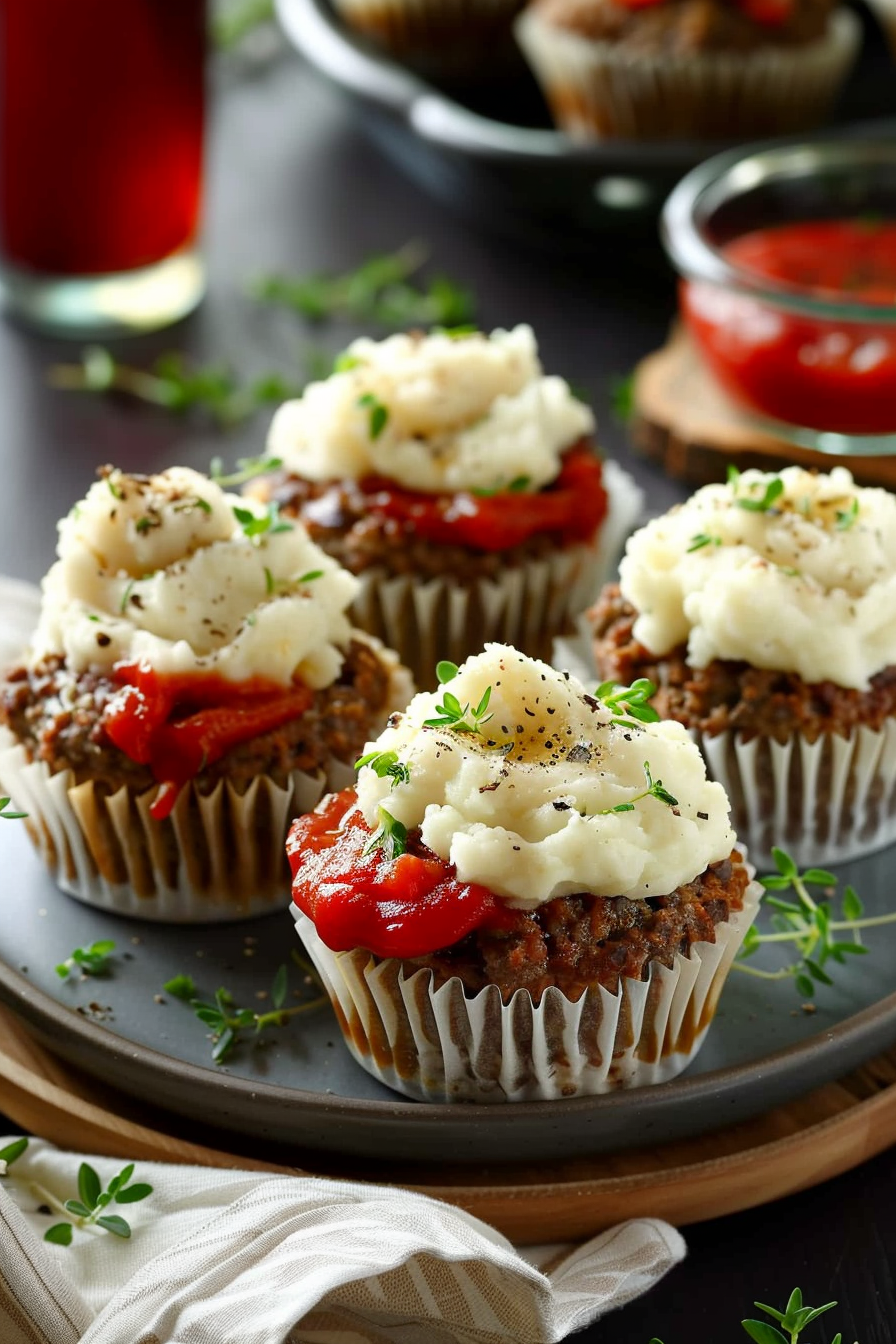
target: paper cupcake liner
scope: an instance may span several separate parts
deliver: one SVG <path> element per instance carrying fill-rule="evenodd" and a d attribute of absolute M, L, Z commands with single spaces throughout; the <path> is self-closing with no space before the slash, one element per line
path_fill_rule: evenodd
<path fill-rule="evenodd" d="M 869 854 L 896 842 L 896 721 L 889 719 L 879 732 L 863 726 L 846 738 L 830 733 L 811 743 L 797 734 L 783 744 L 758 736 L 747 742 L 731 731 L 712 736 L 691 731 L 703 754 L 711 777 L 723 784 L 731 804 L 732 826 L 749 847 L 752 859 L 761 868 L 773 867 L 772 846 L 785 848 L 799 866 L 827 865 Z"/>
<path fill-rule="evenodd" d="M 382 49 L 428 73 L 461 76 L 478 73 L 495 56 L 503 57 L 502 65 L 515 54 L 512 38 L 512 22 L 525 0 L 334 0 L 334 9 L 344 23 Z"/>
<path fill-rule="evenodd" d="M 685 54 L 631 52 L 618 42 L 589 39 L 547 23 L 530 7 L 515 22 L 515 36 L 543 90 L 558 125 L 576 139 L 609 137 L 730 139 L 791 132 L 822 122 L 848 73 L 858 49 L 861 26 L 855 15 L 841 7 L 831 17 L 826 35 L 813 43 L 791 48 L 769 44 L 748 52 L 712 52 Z"/>
<path fill-rule="evenodd" d="M 420 582 L 411 575 L 390 576 L 382 569 L 360 575 L 361 589 L 351 609 L 352 622 L 395 650 L 422 689 L 434 685 L 436 663 L 442 659 L 459 663 L 491 641 L 511 644 L 528 655 L 551 661 L 554 638 L 575 631 L 576 621 L 614 570 L 623 542 L 639 518 L 643 496 L 633 479 L 610 461 L 603 469 L 610 504 L 594 545 L 569 547 L 545 558 L 506 568 L 497 579 L 483 578 L 463 586 L 450 576 Z"/>
<path fill-rule="evenodd" d="M 125 786 L 107 796 L 92 782 L 77 784 L 72 770 L 51 773 L 44 762 L 29 761 L 25 750 L 5 727 L 0 730 L 0 778 L 3 788 L 28 815 L 26 824 L 34 845 L 61 889 L 85 903 L 120 915 L 178 923 L 218 922 L 244 919 L 287 907 L 289 900 L 289 874 L 283 863 L 285 837 L 293 816 L 312 810 L 325 791 L 348 787 L 355 777 L 351 767 L 334 760 L 316 776 L 295 771 L 285 789 L 262 775 L 241 795 L 225 780 L 205 797 L 191 783 L 182 788 L 169 819 L 155 821 L 148 812 L 157 788 L 138 794 Z"/>
<path fill-rule="evenodd" d="M 204 797 L 192 783 L 182 788 L 169 818 L 154 821 L 148 810 L 158 791 L 155 786 L 140 794 L 125 786 L 108 796 L 91 781 L 78 784 L 72 770 L 51 773 L 45 762 L 33 761 L 8 728 L 0 726 L 0 786 L 28 816 L 25 822 L 34 845 L 61 889 L 85 903 L 116 913 L 143 919 L 184 924 L 241 920 L 286 908 L 290 899 L 290 881 L 284 842 L 293 817 L 312 810 L 325 792 L 346 789 L 356 780 L 353 766 L 332 757 L 314 775 L 294 770 L 285 788 L 262 774 L 241 794 L 225 779 Z M 409 675 L 389 650 L 378 650 L 390 671 L 390 692 L 385 710 L 370 727 L 374 737 L 392 709 L 405 707 L 414 689 Z"/>
<path fill-rule="evenodd" d="M 542 1100 L 594 1094 L 667 1081 L 682 1071 L 697 1053 L 711 1021 L 729 967 L 757 911 L 763 888 L 752 881 L 745 892 L 743 909 L 715 927 L 716 942 L 693 944 L 688 955 L 676 955 L 671 968 L 652 962 L 646 981 L 623 978 L 617 994 L 593 985 L 575 1003 L 551 986 L 536 1006 L 527 990 L 518 990 L 506 1006 L 494 984 L 467 998 L 457 977 L 434 990 L 432 972 L 422 968 L 406 979 L 398 959 L 377 962 L 364 950 L 334 953 L 320 940 L 312 921 L 293 907 L 298 932 L 328 992 L 349 1049 L 359 1064 L 390 1088 L 422 1101 L 497 1103 Z"/>

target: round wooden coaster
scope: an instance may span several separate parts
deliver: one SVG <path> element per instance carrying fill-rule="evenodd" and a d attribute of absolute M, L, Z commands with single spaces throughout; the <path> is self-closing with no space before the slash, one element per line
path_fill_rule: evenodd
<path fill-rule="evenodd" d="M 268 1161 L 259 1156 L 259 1143 L 248 1157 L 235 1138 L 213 1148 L 174 1117 L 142 1106 L 79 1074 L 38 1045 L 11 1011 L 0 1007 L 0 1109 L 17 1124 L 63 1148 L 136 1160 L 154 1160 L 255 1170 L 297 1172 L 398 1185 L 459 1205 L 521 1244 L 581 1239 L 633 1216 L 657 1216 L 682 1225 L 745 1209 L 815 1185 L 872 1157 L 896 1140 L 896 1048 L 851 1074 L 750 1122 L 674 1144 L 552 1164 L 446 1167 L 450 1154 L 439 1154 L 430 1168 L 361 1164 L 308 1153 L 290 1154 L 290 1160 Z"/>
<path fill-rule="evenodd" d="M 630 432 L 634 448 L 661 464 L 669 475 L 695 485 L 724 480 L 728 462 L 740 468 L 776 469 L 795 463 L 827 471 L 837 464 L 847 466 L 860 483 L 896 489 L 896 456 L 837 456 L 801 448 L 767 433 L 727 397 L 703 364 L 691 339 L 677 327 L 663 348 L 644 359 L 635 370 L 633 390 L 634 415 Z"/>

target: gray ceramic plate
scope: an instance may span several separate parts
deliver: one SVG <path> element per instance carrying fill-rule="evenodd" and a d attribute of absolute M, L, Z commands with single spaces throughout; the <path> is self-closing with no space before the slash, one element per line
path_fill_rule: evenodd
<path fill-rule="evenodd" d="M 814 1014 L 804 1014 L 791 981 L 765 982 L 735 972 L 730 976 L 705 1047 L 685 1075 L 662 1086 L 598 1097 L 508 1106 L 439 1106 L 410 1103 L 375 1083 L 347 1054 L 329 1007 L 320 1009 L 239 1049 L 223 1068 L 212 1065 L 207 1030 L 186 1006 L 167 996 L 156 1002 L 165 981 L 178 972 L 189 973 L 207 994 L 226 984 L 240 1004 L 255 1005 L 296 944 L 291 917 L 285 913 L 241 925 L 192 927 L 159 926 L 102 914 L 58 892 L 31 850 L 23 826 L 0 823 L 3 919 L 0 923 L 0 997 L 14 1008 L 49 1048 L 127 1093 L 201 1124 L 280 1146 L 282 1151 L 320 1150 L 366 1158 L 489 1162 L 579 1155 L 666 1141 L 734 1122 L 776 1105 L 854 1067 L 896 1039 L 896 925 L 872 930 L 870 956 L 849 959 L 834 988 L 821 988 Z M 75 948 L 108 937 L 118 945 L 112 976 L 102 979 L 60 981 L 53 968 Z M 887 910 L 893 896 L 886 854 L 850 865 L 848 872 L 873 914 Z M 293 987 L 299 987 L 299 971 L 291 969 Z M 764 952 L 761 965 L 774 965 Z"/>

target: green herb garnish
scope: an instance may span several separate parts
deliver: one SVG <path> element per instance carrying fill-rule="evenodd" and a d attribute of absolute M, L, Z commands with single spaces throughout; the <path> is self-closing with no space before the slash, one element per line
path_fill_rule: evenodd
<path fill-rule="evenodd" d="M 687 553 L 695 552 L 707 546 L 722 546 L 722 541 L 721 537 L 716 536 L 704 533 L 699 533 L 691 537 L 691 543 L 687 548 Z"/>
<path fill-rule="evenodd" d="M 363 361 L 358 357 L 345 350 L 334 358 L 332 369 L 332 373 L 341 373 L 348 372 L 362 365 Z"/>
<path fill-rule="evenodd" d="M 70 1199 L 61 1204 L 52 1194 L 35 1183 L 32 1190 L 52 1208 L 72 1215 L 72 1221 L 56 1224 L 49 1228 L 44 1235 L 44 1240 L 55 1244 L 71 1245 L 74 1228 L 100 1228 L 124 1240 L 131 1236 L 131 1227 L 121 1215 L 103 1213 L 111 1204 L 124 1205 L 142 1201 L 153 1193 L 153 1187 L 146 1183 L 130 1181 L 135 1169 L 133 1163 L 127 1165 L 103 1188 L 98 1174 L 88 1163 L 82 1162 L 78 1175 L 78 1199 Z"/>
<path fill-rule="evenodd" d="M 221 457 L 214 457 L 210 463 L 209 474 L 211 480 L 224 489 L 241 485 L 261 475 L 271 473 L 283 467 L 282 458 L 258 456 L 237 459 L 236 470 L 229 473 L 224 473 Z"/>
<path fill-rule="evenodd" d="M 612 680 L 604 681 L 597 689 L 595 694 L 613 713 L 612 723 L 622 726 L 638 728 L 644 723 L 659 721 L 659 714 L 649 701 L 658 688 L 647 678 L 639 678 L 629 687 L 625 687 Z"/>
<path fill-rule="evenodd" d="M 483 727 L 493 716 L 487 712 L 492 689 L 489 685 L 483 694 L 477 706 L 472 710 L 469 703 L 462 706 L 456 696 L 448 691 L 444 691 L 442 703 L 436 706 L 437 717 L 423 721 L 425 726 L 434 728 L 445 727 L 450 728 L 455 732 L 467 734 L 481 734 Z"/>
<path fill-rule="evenodd" d="M 0 1176 L 6 1176 L 9 1167 L 28 1149 L 29 1139 L 23 1136 L 10 1142 L 0 1150 Z"/>
<path fill-rule="evenodd" d="M 392 253 L 370 257 L 354 270 L 340 275 L 317 274 L 305 277 L 266 276 L 255 282 L 250 291 L 258 300 L 285 305 L 312 322 L 334 317 L 346 317 L 394 328 L 442 326 L 453 327 L 467 323 L 473 315 L 474 299 L 469 291 L 443 277 L 436 277 L 423 286 L 411 281 L 427 261 L 427 251 L 417 243 L 410 243 Z"/>
<path fill-rule="evenodd" d="M 378 824 L 363 852 L 365 856 L 376 849 L 382 849 L 387 860 L 393 860 L 404 854 L 407 848 L 407 831 L 405 826 L 391 815 L 386 809 L 381 806 L 377 809 Z"/>
<path fill-rule="evenodd" d="M 375 441 L 381 434 L 385 428 L 389 418 L 388 408 L 381 402 L 372 391 L 364 394 L 357 399 L 357 406 L 369 410 L 369 437 Z"/>
<path fill-rule="evenodd" d="M 115 942 L 110 940 L 94 941 L 88 948 L 76 948 L 66 960 L 56 965 L 56 974 L 62 978 L 66 978 L 71 970 L 78 967 L 84 975 L 99 976 L 108 974 L 110 970 L 110 961 L 116 946 Z"/>
<path fill-rule="evenodd" d="M 896 911 L 866 919 L 862 902 L 852 886 L 845 886 L 840 904 L 840 918 L 833 917 L 833 900 L 838 880 L 832 872 L 812 867 L 801 873 L 786 850 L 776 847 L 771 851 L 778 872 L 760 879 L 766 891 L 761 908 L 770 909 L 773 932 L 762 935 L 753 925 L 748 931 L 734 965 L 736 969 L 766 980 L 794 979 L 797 991 L 805 998 L 812 998 L 817 984 L 832 985 L 834 965 L 844 964 L 849 956 L 867 954 L 869 949 L 861 942 L 861 930 L 896 922 Z M 774 972 L 742 964 L 766 944 L 794 944 L 798 955 L 796 960 Z M 824 894 L 817 900 L 809 891 L 810 886 L 825 888 Z M 794 899 L 786 901 L 776 893 L 792 890 Z M 851 940 L 837 939 L 836 934 L 851 933 Z"/>
<path fill-rule="evenodd" d="M 490 488 L 475 488 L 470 492 L 479 497 L 492 497 L 499 494 L 508 493 L 521 493 L 527 491 L 531 484 L 531 478 L 526 475 L 519 475 L 507 484 L 503 484 Z"/>
<path fill-rule="evenodd" d="M 306 572 L 294 581 L 298 584 L 308 583 L 318 579 L 324 577 L 325 570 L 313 570 Z"/>
<path fill-rule="evenodd" d="M 0 797 L 0 818 L 7 820 L 12 820 L 25 819 L 29 816 L 26 812 L 18 811 L 7 811 L 12 799 L 8 796 Z"/>
<path fill-rule="evenodd" d="M 248 34 L 264 23 L 275 20 L 274 0 L 238 0 L 238 2 L 216 12 L 213 17 L 211 25 L 211 34 L 213 42 L 218 49 L 224 51 L 230 50 L 239 45 Z"/>
<path fill-rule="evenodd" d="M 290 956 L 305 978 L 318 992 L 314 997 L 285 1008 L 288 989 L 288 969 L 284 964 L 278 968 L 269 992 L 272 1008 L 262 1013 L 238 1006 L 229 990 L 222 987 L 217 990 L 212 1001 L 201 999 L 191 976 L 180 974 L 165 983 L 164 990 L 190 1006 L 198 1019 L 211 1028 L 213 1041 L 212 1060 L 220 1065 L 243 1040 L 242 1032 L 251 1031 L 256 1037 L 267 1028 L 285 1026 L 292 1017 L 319 1007 L 327 1001 L 318 976 L 311 965 L 294 949 Z"/>
<path fill-rule="evenodd" d="M 779 1323 L 786 1334 L 776 1327 L 760 1320 L 746 1319 L 741 1321 L 742 1328 L 755 1344 L 798 1344 L 799 1337 L 808 1325 L 838 1304 L 835 1300 L 817 1308 L 811 1308 L 803 1305 L 802 1294 L 800 1288 L 794 1288 L 783 1312 L 757 1301 L 753 1305 Z M 842 1344 L 842 1333 L 837 1332 L 830 1344 Z M 649 1344 L 663 1344 L 655 1336 Z"/>
<path fill-rule="evenodd" d="M 290 531 L 293 526 L 280 518 L 278 503 L 273 501 L 268 504 L 264 513 L 260 515 L 250 509 L 239 506 L 233 506 L 233 515 L 246 537 L 257 545 L 262 537 Z"/>
<path fill-rule="evenodd" d="M 664 788 L 661 780 L 653 780 L 648 760 L 644 761 L 643 766 L 647 787 L 630 800 L 588 815 L 609 815 L 615 813 L 622 813 L 635 810 L 635 805 L 644 798 L 652 797 L 667 806 L 674 808 L 678 806 L 678 800 Z"/>
<path fill-rule="evenodd" d="M 766 484 L 765 489 L 761 497 L 757 498 L 739 496 L 738 492 L 741 487 L 741 474 L 737 468 L 729 464 L 727 471 L 727 479 L 734 492 L 734 502 L 739 508 L 752 512 L 767 512 L 772 508 L 776 500 L 784 493 L 784 481 L 778 476 L 771 477 Z M 748 488 L 752 489 L 757 488 L 760 483 L 756 482 Z"/>
<path fill-rule="evenodd" d="M 635 376 L 633 372 L 626 375 L 614 375 L 610 380 L 609 387 L 611 410 L 614 419 L 621 424 L 627 424 L 633 419 L 635 412 L 634 388 L 635 384 Z"/>
<path fill-rule="evenodd" d="M 373 751 L 356 760 L 354 768 L 359 771 L 363 766 L 372 769 L 378 778 L 391 778 L 393 789 L 397 783 L 408 783 L 410 778 L 410 768 L 407 764 L 400 761 L 395 751 Z"/>
<path fill-rule="evenodd" d="M 855 496 L 847 509 L 835 511 L 835 528 L 839 531 L 845 531 L 850 529 L 857 520 L 859 513 L 859 501 Z"/>

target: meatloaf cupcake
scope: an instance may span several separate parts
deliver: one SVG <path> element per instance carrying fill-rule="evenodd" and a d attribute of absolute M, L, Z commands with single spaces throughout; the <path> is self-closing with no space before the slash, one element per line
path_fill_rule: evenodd
<path fill-rule="evenodd" d="M 28 814 L 32 838 L 61 887 L 85 902 L 145 918 L 185 921 L 234 919 L 282 907 L 289 899 L 289 875 L 281 853 L 289 819 L 313 807 L 324 791 L 353 778 L 349 765 L 391 709 L 406 703 L 412 688 L 392 655 L 352 629 L 346 615 L 357 582 L 314 545 L 301 528 L 183 468 L 140 477 L 108 468 L 59 526 L 58 560 L 44 580 L 41 619 L 26 659 L 0 682 L 0 782 Z"/>
<path fill-rule="evenodd" d="M 876 850 L 896 840 L 896 587 L 896 497 L 883 489 L 858 489 L 848 471 L 839 467 L 825 475 L 790 466 L 778 474 L 731 471 L 727 485 L 711 485 L 631 536 L 620 570 L 620 584 L 607 589 L 591 615 L 601 676 L 622 679 L 647 677 L 660 688 L 653 701 L 660 712 L 689 727 L 704 752 L 712 775 L 723 783 L 732 803 L 734 823 L 757 862 L 765 862 L 773 845 L 785 846 L 800 863 L 832 862 Z"/>
<path fill-rule="evenodd" d="M 362 581 L 351 611 L 356 624 L 394 648 L 422 685 L 440 659 L 461 660 L 491 638 L 512 643 L 533 656 L 549 657 L 554 637 L 571 631 L 573 620 L 594 597 L 638 511 L 639 493 L 624 474 L 604 466 L 595 452 L 593 413 L 573 396 L 564 379 L 543 376 L 532 330 L 522 325 L 509 332 L 393 336 L 381 342 L 357 340 L 337 362 L 338 371 L 277 411 L 267 447 L 284 468 L 277 477 L 255 482 L 253 491 L 303 522 L 313 540 Z"/>
<path fill-rule="evenodd" d="M 858 46 L 860 26 L 854 14 L 830 0 L 644 0 L 533 0 L 516 21 L 516 37 L 544 92 L 558 125 L 579 139 L 626 137 L 637 139 L 729 139 L 790 133 L 823 121 L 850 68 Z"/>
<path fill-rule="evenodd" d="M 525 0 L 333 0 L 335 10 L 345 25 L 380 50 L 427 76 L 437 79 L 464 80 L 500 75 L 511 70 L 515 51 L 512 32 L 512 22 Z"/>
<path fill-rule="evenodd" d="M 360 1063 L 388 1085 L 419 1099 L 497 1102 L 565 1097 L 663 1081 L 677 1074 L 693 1058 L 711 1020 L 726 972 L 755 913 L 760 890 L 736 845 L 724 790 L 708 780 L 700 754 L 680 724 L 638 722 L 623 690 L 602 703 L 571 676 L 505 646 L 491 645 L 460 668 L 441 667 L 441 690 L 417 696 L 368 749 L 361 761 L 357 788 L 330 797 L 292 827 L 288 843 L 298 930 L 329 991 L 348 1046 Z"/>

